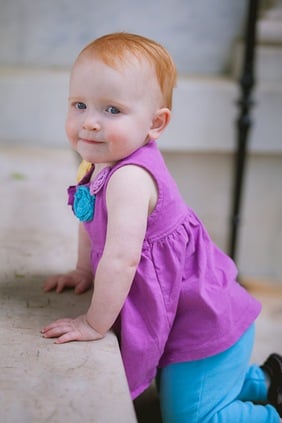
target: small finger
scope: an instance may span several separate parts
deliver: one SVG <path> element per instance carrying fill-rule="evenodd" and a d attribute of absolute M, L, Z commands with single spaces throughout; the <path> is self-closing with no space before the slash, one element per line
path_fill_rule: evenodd
<path fill-rule="evenodd" d="M 88 288 L 88 284 L 85 282 L 80 282 L 75 288 L 74 293 L 78 295 L 84 293 Z"/>
<path fill-rule="evenodd" d="M 63 277 L 60 277 L 57 281 L 56 287 L 56 291 L 57 293 L 61 293 L 64 289 L 65 285 L 65 277 L 61 276 Z"/>
<path fill-rule="evenodd" d="M 46 292 L 50 291 L 56 288 L 57 284 L 57 278 L 55 277 L 50 277 L 43 285 L 43 290 Z"/>
<path fill-rule="evenodd" d="M 45 327 L 45 328 L 49 328 L 53 327 L 58 326 L 61 324 L 64 324 L 69 323 L 73 320 L 69 318 L 60 318 L 62 319 L 58 319 L 54 321 Z"/>
<path fill-rule="evenodd" d="M 54 328 L 43 332 L 42 335 L 45 338 L 53 338 L 61 336 L 69 330 L 66 328 Z"/>
<path fill-rule="evenodd" d="M 60 344 L 74 341 L 78 340 L 78 336 L 77 332 L 73 331 L 71 331 L 66 333 L 65 333 L 57 338 L 55 342 L 55 344 Z"/>
<path fill-rule="evenodd" d="M 56 331 L 60 330 L 62 331 L 67 330 L 72 327 L 71 326 L 70 323 L 70 319 L 63 319 L 56 321 L 41 329 L 41 333 L 44 334 L 45 334 L 51 331 L 58 330 Z"/>

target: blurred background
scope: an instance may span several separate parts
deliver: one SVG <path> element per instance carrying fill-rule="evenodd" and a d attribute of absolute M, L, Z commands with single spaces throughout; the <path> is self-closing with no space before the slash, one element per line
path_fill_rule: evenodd
<path fill-rule="evenodd" d="M 260 364 L 272 351 L 282 352 L 281 337 L 282 311 L 281 302 L 282 280 L 282 0 L 107 0 L 0 0 L 0 194 L 1 208 L 0 231 L 0 290 L 3 343 L 0 353 L 3 362 L 0 381 L 2 420 L 8 423 L 21 422 L 55 421 L 61 411 L 71 422 L 78 421 L 76 411 L 90 417 L 79 421 L 93 421 L 93 406 L 96 422 L 135 421 L 118 350 L 106 336 L 105 343 L 78 343 L 79 353 L 74 354 L 74 344 L 64 348 L 62 354 L 39 336 L 39 330 L 52 316 L 61 317 L 61 301 L 65 301 L 66 311 L 76 313 L 74 304 L 79 307 L 88 295 L 74 299 L 71 293 L 59 297 L 42 295 L 41 284 L 47 274 L 62 272 L 73 268 L 76 258 L 77 223 L 66 204 L 66 187 L 75 181 L 78 160 L 69 147 L 64 130 L 70 68 L 80 50 L 93 39 L 106 33 L 117 31 L 135 32 L 154 39 L 168 48 L 176 63 L 179 75 L 175 91 L 172 120 L 159 145 L 186 201 L 203 220 L 215 242 L 229 254 L 234 192 L 234 171 L 237 154 L 240 102 L 251 107 L 243 117 L 243 124 L 251 123 L 247 145 L 246 163 L 241 194 L 240 219 L 237 232 L 236 257 L 241 280 L 263 303 L 263 311 L 257 322 L 257 338 L 252 360 Z M 248 12 L 250 3 L 259 4 L 256 23 L 257 37 L 254 68 L 255 86 L 242 102 L 242 74 Z M 160 422 L 159 406 L 155 388 L 154 384 L 135 402 L 138 423 Z M 89 374 L 80 375 L 89 357 L 94 357 Z M 91 391 L 93 401 L 83 402 Z M 251 82 L 249 74 L 243 78 L 248 86 Z M 92 370 L 103 377 L 94 380 Z M 77 410 L 73 409 L 74 397 L 78 399 Z M 85 395 L 76 395 L 80 388 L 84 389 Z M 118 411 L 124 416 L 118 420 Z M 74 360 L 79 357 L 81 366 Z"/>
<path fill-rule="evenodd" d="M 239 112 L 238 100 L 240 96 L 238 81 L 242 66 L 242 51 L 248 2 L 244 0 L 138 0 L 110 0 L 106 2 L 95 0 L 49 0 L 0 0 L 0 148 L 40 148 L 41 153 L 69 148 L 64 131 L 64 125 L 70 66 L 83 46 L 96 37 L 112 31 L 131 31 L 150 37 L 163 44 L 172 54 L 178 69 L 179 79 L 174 98 L 173 117 L 169 128 L 159 141 L 160 148 L 188 204 L 193 207 L 206 225 L 214 241 L 224 250 L 228 250 L 236 141 L 236 122 Z M 282 64 L 282 0 L 261 1 L 257 25 L 256 75 L 247 167 L 244 180 L 241 219 L 238 242 L 237 262 L 242 278 L 278 284 L 282 282 Z"/>

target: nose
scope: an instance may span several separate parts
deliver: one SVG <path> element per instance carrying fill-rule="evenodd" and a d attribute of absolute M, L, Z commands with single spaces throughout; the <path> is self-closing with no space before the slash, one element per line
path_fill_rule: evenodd
<path fill-rule="evenodd" d="M 93 113 L 86 113 L 84 119 L 83 124 L 83 128 L 87 130 L 90 130 L 97 131 L 101 129 L 101 126 L 99 122 L 97 114 Z"/>

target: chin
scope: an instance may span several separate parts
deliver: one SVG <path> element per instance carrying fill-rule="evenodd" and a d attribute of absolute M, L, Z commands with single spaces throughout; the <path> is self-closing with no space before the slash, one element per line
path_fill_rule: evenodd
<path fill-rule="evenodd" d="M 77 148 L 77 152 L 81 157 L 82 159 L 92 163 L 96 162 L 95 161 L 95 157 L 90 151 L 86 151 L 89 149 L 81 148 Z"/>

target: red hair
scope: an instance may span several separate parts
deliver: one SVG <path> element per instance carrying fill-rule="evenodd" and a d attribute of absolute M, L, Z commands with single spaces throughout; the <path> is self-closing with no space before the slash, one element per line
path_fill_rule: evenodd
<path fill-rule="evenodd" d="M 107 65 L 111 67 L 116 68 L 126 61 L 131 53 L 133 55 L 138 59 L 145 59 L 153 66 L 163 97 L 164 104 L 161 106 L 171 109 L 172 105 L 172 101 L 173 89 L 176 83 L 177 74 L 175 65 L 168 51 L 160 44 L 148 38 L 135 34 L 122 32 L 105 35 L 93 41 L 84 48 L 79 55 L 78 59 L 86 53 L 95 53 Z"/>

